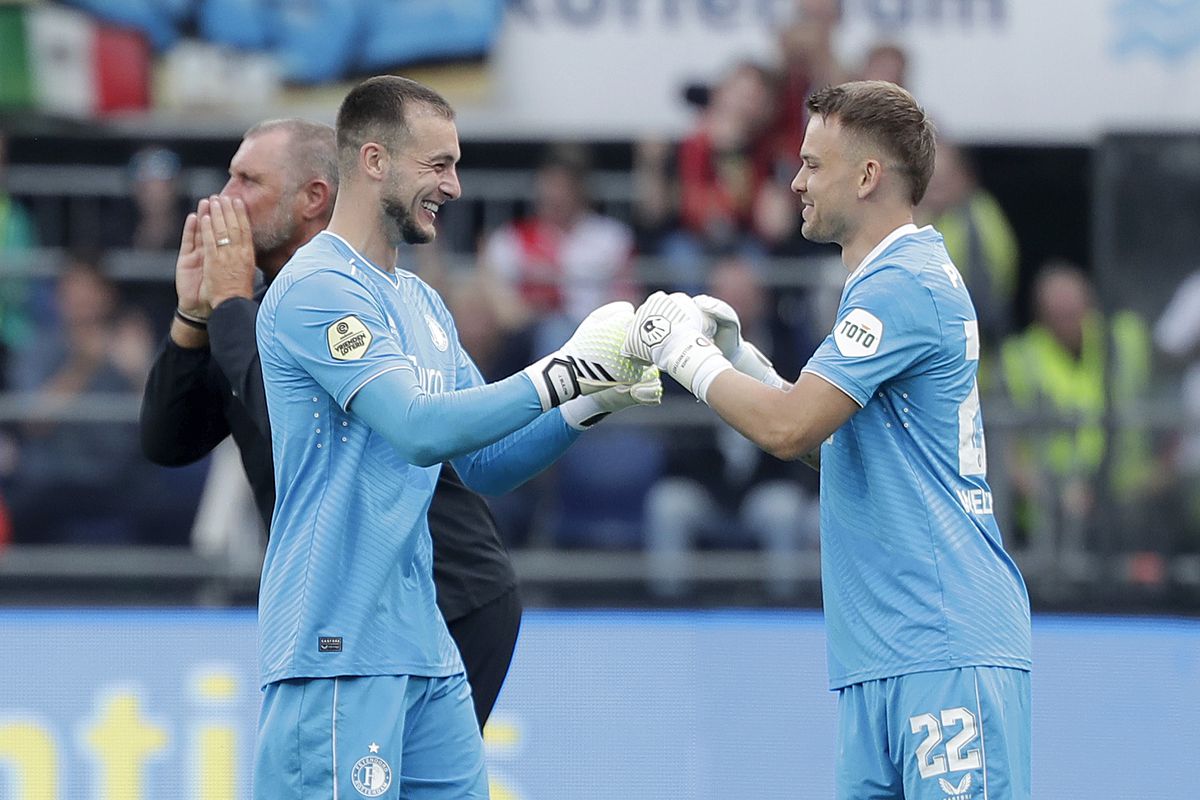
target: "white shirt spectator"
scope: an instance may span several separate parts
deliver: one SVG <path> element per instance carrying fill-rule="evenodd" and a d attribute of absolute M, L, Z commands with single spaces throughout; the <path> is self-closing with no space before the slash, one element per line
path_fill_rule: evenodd
<path fill-rule="evenodd" d="M 588 211 L 566 230 L 546 224 L 534 218 L 514 223 L 499 229 L 488 238 L 483 251 L 483 263 L 537 316 L 562 315 L 574 325 L 598 306 L 616 299 L 627 299 L 630 294 L 629 273 L 633 248 L 633 235 L 629 226 L 617 220 Z"/>
<path fill-rule="evenodd" d="M 1154 331 L 1155 343 L 1160 350 L 1172 357 L 1189 362 L 1184 374 L 1182 384 L 1182 401 L 1186 418 L 1192 426 L 1200 417 L 1200 270 L 1187 278 L 1178 288 L 1156 325 Z M 1180 466 L 1191 473 L 1200 472 L 1200 433 L 1193 430 L 1183 441 Z"/>

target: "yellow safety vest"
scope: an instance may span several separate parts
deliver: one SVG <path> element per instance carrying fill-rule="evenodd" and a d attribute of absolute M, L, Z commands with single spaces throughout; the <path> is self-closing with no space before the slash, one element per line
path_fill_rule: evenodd
<path fill-rule="evenodd" d="M 1056 477 L 1096 478 L 1105 456 L 1106 444 L 1105 415 L 1111 404 L 1114 413 L 1129 408 L 1145 393 L 1150 377 L 1150 339 L 1145 323 L 1133 312 L 1124 311 L 1114 314 L 1108 326 L 1100 313 L 1093 313 L 1084 321 L 1082 350 L 1078 358 L 1064 349 L 1044 326 L 1034 323 L 1023 333 L 1009 338 L 1002 346 L 1001 358 L 1009 395 L 1017 409 L 1058 414 L 1067 423 L 1067 429 L 1039 430 L 1023 440 L 1021 450 Z M 1151 473 L 1150 445 L 1145 431 L 1126 426 L 1118 428 L 1111 472 L 1112 488 L 1124 496 L 1144 487 Z"/>

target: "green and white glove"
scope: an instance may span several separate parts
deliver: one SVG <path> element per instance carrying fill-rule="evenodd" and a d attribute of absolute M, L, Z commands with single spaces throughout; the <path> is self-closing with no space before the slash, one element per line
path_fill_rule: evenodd
<path fill-rule="evenodd" d="M 736 370 L 772 387 L 782 389 L 788 384 L 777 372 L 772 363 L 756 346 L 742 338 L 740 320 L 735 310 L 724 301 L 712 296 L 702 294 L 693 297 L 694 302 L 706 319 L 705 329 L 711 331 L 710 335 L 714 343 Z"/>
<path fill-rule="evenodd" d="M 595 425 L 612 413 L 635 406 L 656 406 L 661 404 L 663 389 L 659 369 L 652 365 L 643 367 L 641 380 L 635 384 L 612 387 L 590 395 L 577 397 L 562 405 L 561 412 L 568 425 L 579 430 L 585 430 Z"/>
<path fill-rule="evenodd" d="M 635 313 L 632 304 L 626 301 L 618 301 L 600 307 L 591 312 L 562 347 L 521 371 L 529 377 L 537 391 L 544 412 L 582 395 L 588 395 L 621 385 L 632 385 L 641 381 L 644 363 L 638 363 L 620 352 Z"/>
<path fill-rule="evenodd" d="M 638 308 L 622 349 L 623 354 L 647 363 L 654 363 L 703 401 L 712 382 L 718 374 L 734 367 L 704 333 L 705 317 L 690 296 L 679 292 L 668 295 L 662 292 L 655 292 Z"/>

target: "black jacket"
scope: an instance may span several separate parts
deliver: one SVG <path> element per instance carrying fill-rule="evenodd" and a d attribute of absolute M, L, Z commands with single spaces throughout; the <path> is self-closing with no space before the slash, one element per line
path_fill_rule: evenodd
<path fill-rule="evenodd" d="M 155 361 L 147 382 L 140 415 L 141 447 L 150 461 L 170 467 L 191 463 L 203 457 L 231 433 L 235 440 L 262 520 L 269 531 L 275 499 L 270 427 L 255 333 L 255 319 L 264 288 L 252 299 L 231 299 L 217 307 L 208 321 L 209 348 L 182 349 L 168 338 Z M 451 465 L 445 464 L 442 469 L 429 512 L 438 603 L 447 622 L 458 619 L 516 587 L 516 577 L 485 500 L 464 485 Z"/>

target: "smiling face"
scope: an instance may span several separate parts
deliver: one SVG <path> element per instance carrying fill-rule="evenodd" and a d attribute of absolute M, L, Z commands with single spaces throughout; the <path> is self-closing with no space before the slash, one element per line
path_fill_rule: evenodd
<path fill-rule="evenodd" d="M 414 110 L 407 121 L 409 133 L 392 155 L 384 181 L 381 204 L 384 215 L 395 225 L 392 238 L 397 244 L 402 241 L 411 244 L 428 243 L 436 237 L 436 216 L 444 203 L 462 194 L 456 169 L 460 154 L 456 127 L 453 122 L 441 116 Z"/>
<path fill-rule="evenodd" d="M 855 229 L 858 180 L 860 176 L 859 163 L 854 146 L 835 118 L 827 119 L 818 114 L 810 120 L 800 153 L 802 165 L 791 185 L 792 190 L 799 195 L 803 203 L 801 232 L 806 239 L 816 242 L 845 244 Z"/>

